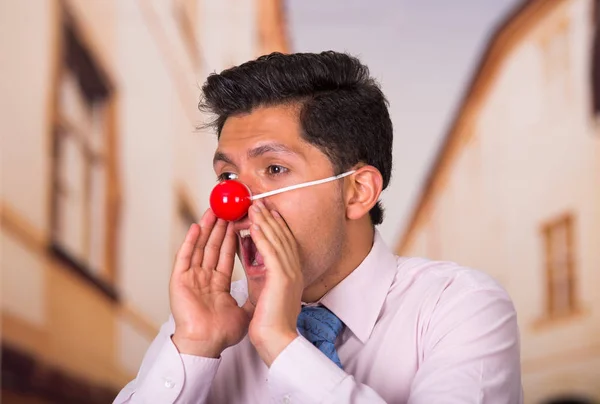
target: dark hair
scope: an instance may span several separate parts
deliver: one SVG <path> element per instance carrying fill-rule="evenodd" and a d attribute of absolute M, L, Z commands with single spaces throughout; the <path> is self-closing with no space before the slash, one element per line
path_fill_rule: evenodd
<path fill-rule="evenodd" d="M 373 166 L 379 170 L 383 178 L 383 190 L 387 187 L 391 178 L 393 133 L 392 124 L 388 111 L 388 103 L 376 81 L 370 77 L 368 68 L 356 58 L 344 53 L 328 51 L 317 54 L 306 53 L 287 54 L 273 53 L 209 76 L 202 89 L 203 97 L 199 105 L 199 109 L 216 114 L 216 119 L 208 125 L 214 126 L 219 137 L 226 120 L 229 116 L 241 113 L 247 113 L 257 107 L 297 103 L 300 107 L 299 116 L 303 139 L 319 148 L 331 161 L 338 175 L 361 162 Z M 383 222 L 383 208 L 379 200 L 369 213 L 372 222 L 375 226 Z"/>

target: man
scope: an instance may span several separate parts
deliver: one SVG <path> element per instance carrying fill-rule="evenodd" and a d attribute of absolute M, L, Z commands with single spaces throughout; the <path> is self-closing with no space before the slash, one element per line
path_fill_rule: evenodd
<path fill-rule="evenodd" d="M 256 403 L 279 402 L 310 403 L 522 403 L 518 330 L 515 310 L 507 293 L 487 275 L 452 263 L 395 256 L 384 243 L 375 227 L 384 219 L 379 197 L 390 181 L 392 166 L 392 126 L 384 96 L 364 65 L 346 54 L 327 52 L 319 54 L 272 54 L 210 76 L 203 88 L 204 99 L 201 107 L 217 115 L 214 124 L 219 140 L 213 166 L 219 180 L 239 180 L 255 194 L 350 172 L 340 179 L 275 195 L 254 202 L 247 216 L 236 222 L 221 221 L 208 209 L 199 225 L 192 225 L 176 258 L 170 284 L 171 315 L 147 352 L 137 376 L 117 397 L 116 403 Z M 245 268 L 246 280 L 230 285 L 236 249 Z"/>

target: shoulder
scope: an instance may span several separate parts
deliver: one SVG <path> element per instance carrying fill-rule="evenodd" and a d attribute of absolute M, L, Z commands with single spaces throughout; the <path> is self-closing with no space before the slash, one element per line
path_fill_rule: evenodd
<path fill-rule="evenodd" d="M 515 310 L 511 297 L 504 287 L 493 277 L 482 270 L 473 268 L 448 261 L 438 261 L 421 258 L 414 258 L 398 257 L 397 275 L 388 297 L 397 302 L 402 301 L 406 307 L 410 307 L 428 316 L 443 315 L 454 312 L 459 308 L 470 310 L 476 308 L 482 309 L 493 307 L 505 313 L 514 314 Z"/>
<path fill-rule="evenodd" d="M 459 334 L 473 336 L 493 330 L 495 335 L 500 335 L 504 338 L 516 338 L 518 331 L 516 310 L 510 295 L 498 281 L 482 270 L 472 268 L 453 262 L 428 260 L 421 258 L 410 258 L 399 261 L 396 290 L 396 296 L 402 296 L 405 306 L 413 309 L 418 315 L 422 322 L 421 326 L 432 335 L 436 334 L 439 338 L 455 329 Z"/>
<path fill-rule="evenodd" d="M 415 287 L 431 289 L 441 292 L 452 293 L 450 292 L 462 293 L 481 290 L 496 291 L 500 293 L 507 293 L 502 286 L 496 279 L 482 270 L 466 266 L 450 261 L 438 261 L 415 257 L 397 257 L 397 269 L 398 273 L 396 279 L 397 283 L 408 283 Z"/>

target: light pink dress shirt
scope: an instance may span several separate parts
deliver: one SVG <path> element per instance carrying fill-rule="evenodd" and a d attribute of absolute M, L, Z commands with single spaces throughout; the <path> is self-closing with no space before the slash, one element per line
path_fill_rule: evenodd
<path fill-rule="evenodd" d="M 308 341 L 299 336 L 277 357 L 270 368 L 263 363 L 247 337 L 241 343 L 226 350 L 218 360 L 179 354 L 170 337 L 175 330 L 172 317 L 164 325 L 146 353 L 137 377 L 122 389 L 114 403 L 392 403 L 435 404 L 469 403 L 520 404 L 523 400 L 521 383 L 519 334 L 515 309 L 505 290 L 486 274 L 451 263 L 394 256 L 377 232 L 372 250 L 358 268 L 319 301 L 338 316 L 346 326 L 335 344 L 344 369 L 340 369 Z M 232 284 L 232 294 L 241 306 L 246 298 L 246 283 L 242 281 Z"/>

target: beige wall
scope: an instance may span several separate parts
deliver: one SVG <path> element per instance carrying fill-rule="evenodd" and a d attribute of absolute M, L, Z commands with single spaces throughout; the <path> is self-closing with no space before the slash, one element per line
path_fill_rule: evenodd
<path fill-rule="evenodd" d="M 239 2 L 235 0 L 207 0 L 202 2 L 203 21 L 202 36 L 212 40 L 203 42 L 203 49 L 207 67 L 207 73 L 220 70 L 246 61 L 255 58 L 259 52 L 257 37 L 257 9 L 256 4 L 260 1 L 253 1 Z"/>
<path fill-rule="evenodd" d="M 39 361 L 91 382 L 119 389 L 134 375 L 149 344 L 169 314 L 168 284 L 173 258 L 182 236 L 177 220 L 179 202 L 184 201 L 199 216 L 208 208 L 208 196 L 216 181 L 212 172 L 212 158 L 217 138 L 209 131 L 198 132 L 195 127 L 207 120 L 197 110 L 200 87 L 209 73 L 255 57 L 263 49 L 257 33 L 260 8 L 255 3 L 211 0 L 198 1 L 194 21 L 196 49 L 191 49 L 175 7 L 178 0 L 36 1 L 0 2 L 0 54 L 2 70 L 0 77 L 0 113 L 2 146 L 0 200 L 2 209 L 0 235 L 2 286 L 2 340 L 36 357 Z M 48 250 L 50 223 L 51 120 L 53 115 L 52 91 L 58 62 L 61 2 L 72 16 L 94 58 L 114 85 L 119 186 L 121 199 L 118 227 L 118 258 L 115 284 L 122 300 L 116 303 L 55 259 Z M 238 263 L 236 278 L 242 277 Z"/>
<path fill-rule="evenodd" d="M 108 298 L 53 259 L 47 250 L 49 239 L 50 205 L 50 188 L 51 122 L 53 112 L 52 91 L 59 54 L 58 27 L 60 9 L 56 1 L 3 2 L 0 15 L 3 32 L 0 52 L 3 56 L 1 82 L 2 91 L 0 119 L 3 123 L 2 138 L 2 182 L 1 191 L 2 213 L 2 310 L 3 340 L 34 355 L 44 363 L 99 384 L 117 386 L 129 377 L 115 364 L 115 320 L 118 309 Z M 101 27 L 110 26 L 114 16 L 110 2 L 93 2 L 89 8 L 80 1 L 69 1 L 68 6 L 82 32 L 85 40 L 104 69 L 112 71 L 114 36 Z"/>
<path fill-rule="evenodd" d="M 599 157 L 600 143 L 597 129 L 590 114 L 589 72 L 591 39 L 591 0 L 575 0 L 562 2 L 533 24 L 527 33 L 501 62 L 498 75 L 493 78 L 475 113 L 467 117 L 459 135 L 461 140 L 455 156 L 446 169 L 437 173 L 438 186 L 428 201 L 425 219 L 410 234 L 411 241 L 400 251 L 406 255 L 422 255 L 437 259 L 451 260 L 489 272 L 507 288 L 517 307 L 522 336 L 522 358 L 527 402 L 534 403 L 551 395 L 565 392 L 584 393 L 600 399 L 600 389 L 596 383 L 600 378 L 600 295 L 596 292 L 600 281 L 600 251 L 597 244 L 600 239 Z M 560 321 L 544 321 L 545 266 L 541 225 L 567 212 L 575 215 L 575 250 L 578 294 L 582 303 L 580 313 Z M 563 49 L 556 41 L 550 51 L 544 49 L 544 38 L 554 39 L 561 23 L 566 23 L 568 45 Z M 557 52 L 559 64 L 551 52 Z"/>
<path fill-rule="evenodd" d="M 48 231 L 48 186 L 47 169 L 49 162 L 49 111 L 51 81 L 53 72 L 51 67 L 55 57 L 56 45 L 54 40 L 55 30 L 50 17 L 56 11 L 51 2 L 39 0 L 32 2 L 1 2 L 0 17 L 2 56 L 2 75 L 0 75 L 0 86 L 3 94 L 11 94 L 0 98 L 0 120 L 4 126 L 0 133 L 2 144 L 2 165 L 0 194 L 3 201 L 8 201 L 15 206 L 27 221 L 34 223 L 40 234 Z M 37 29 L 29 29 L 33 25 Z M 20 175 L 13 174 L 20 171 Z"/>

